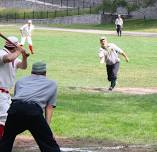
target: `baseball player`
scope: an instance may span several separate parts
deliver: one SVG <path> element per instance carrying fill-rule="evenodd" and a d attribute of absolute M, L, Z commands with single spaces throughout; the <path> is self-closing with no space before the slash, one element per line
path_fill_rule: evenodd
<path fill-rule="evenodd" d="M 3 135 L 3 132 L 7 116 L 7 111 L 10 105 L 11 101 L 10 97 L 9 90 L 10 89 L 13 87 L 16 73 L 16 70 L 20 68 L 21 69 L 26 69 L 27 67 L 27 56 L 25 56 L 24 52 L 25 50 L 20 47 L 16 47 L 12 44 L 6 40 L 4 48 L 0 50 L 0 139 Z M 11 36 L 7 38 L 16 45 L 18 45 L 18 40 L 15 36 Z M 22 55 L 22 62 L 21 60 L 17 58 L 21 53 Z"/>
<path fill-rule="evenodd" d="M 98 54 L 100 59 L 100 63 L 104 64 L 105 63 L 106 63 L 106 67 L 108 79 L 111 83 L 111 84 L 109 88 L 110 91 L 112 91 L 116 84 L 117 76 L 117 75 L 119 68 L 120 60 L 118 54 L 121 54 L 125 59 L 127 63 L 129 60 L 127 56 L 124 51 L 114 44 L 113 43 L 109 43 L 108 44 L 107 39 L 106 37 L 102 37 L 100 38 L 100 42 L 101 48 L 100 46 L 99 52 Z"/>
<path fill-rule="evenodd" d="M 121 15 L 118 15 L 118 16 L 115 21 L 116 29 L 118 37 L 119 35 L 120 37 L 122 33 L 123 23 L 123 18 L 122 20 Z"/>
<path fill-rule="evenodd" d="M 21 36 L 21 46 L 23 46 L 24 45 L 26 40 L 27 40 L 29 47 L 29 51 L 30 49 L 31 54 L 34 54 L 33 49 L 31 35 L 33 28 L 34 30 L 34 25 L 33 25 L 31 20 L 28 20 L 28 23 L 24 25 L 20 28 Z"/>

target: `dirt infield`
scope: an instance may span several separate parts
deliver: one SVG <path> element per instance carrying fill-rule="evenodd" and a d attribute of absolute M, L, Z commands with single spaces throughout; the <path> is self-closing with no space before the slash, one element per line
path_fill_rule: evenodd
<path fill-rule="evenodd" d="M 156 152 L 157 150 L 157 145 L 129 145 L 121 143 L 117 143 L 108 141 L 102 141 L 86 139 L 76 139 L 60 138 L 56 138 L 57 141 L 61 148 L 61 151 L 64 152 Z M 40 152 L 36 143 L 32 137 L 24 136 L 20 135 L 19 137 L 18 135 L 14 144 L 13 152 Z"/>

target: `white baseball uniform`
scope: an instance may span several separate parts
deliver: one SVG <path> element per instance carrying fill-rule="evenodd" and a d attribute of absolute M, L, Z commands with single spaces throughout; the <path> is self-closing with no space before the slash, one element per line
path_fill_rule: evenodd
<path fill-rule="evenodd" d="M 119 25 L 122 27 L 123 26 L 123 22 L 122 18 L 116 18 L 115 23 L 116 26 Z"/>
<path fill-rule="evenodd" d="M 15 62 L 3 63 L 3 56 L 10 53 L 5 47 L 4 49 L 0 50 L 0 89 L 3 89 L 7 91 L 13 87 L 16 74 L 17 64 L 22 61 L 18 58 L 13 61 Z M 7 111 L 9 107 L 11 102 L 11 98 L 9 93 L 4 92 L 0 90 L 0 124 L 3 124 L 4 126 L 7 116 Z"/>
<path fill-rule="evenodd" d="M 28 44 L 31 45 L 32 45 L 31 33 L 34 28 L 34 25 L 30 24 L 30 27 L 28 24 L 24 24 L 26 25 L 23 25 L 20 29 L 22 33 L 21 38 L 21 44 L 24 45 L 26 40 L 27 40 Z"/>

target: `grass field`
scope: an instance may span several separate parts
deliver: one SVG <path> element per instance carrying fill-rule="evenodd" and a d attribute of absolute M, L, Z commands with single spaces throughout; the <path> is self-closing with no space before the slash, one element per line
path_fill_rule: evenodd
<path fill-rule="evenodd" d="M 33 39 L 35 51 L 35 54 L 29 57 L 28 62 L 28 69 L 25 71 L 18 71 L 17 75 L 17 79 L 30 73 L 32 63 L 36 61 L 42 60 L 47 63 L 48 73 L 48 78 L 55 79 L 58 83 L 58 102 L 51 125 L 56 136 L 75 138 L 85 138 L 100 139 L 114 141 L 119 141 L 129 143 L 151 143 L 157 141 L 157 113 L 156 109 L 157 103 L 157 95 L 132 95 L 113 93 L 91 93 L 68 89 L 68 87 L 107 87 L 109 84 L 106 78 L 106 74 L 104 69 L 104 65 L 99 64 L 99 61 L 97 53 L 99 48 L 99 39 L 100 35 L 96 34 L 69 33 L 67 32 L 42 31 L 36 30 L 33 34 Z M 115 43 L 126 51 L 130 59 L 130 63 L 126 63 L 122 58 L 121 66 L 118 77 L 118 87 L 144 87 L 148 88 L 157 86 L 157 73 L 156 69 L 157 65 L 157 42 L 157 38 L 149 38 L 125 36 L 120 38 L 113 36 L 108 36 L 108 40 Z M 1 28 L 1 32 L 8 35 L 15 35 L 20 37 L 17 27 Z M 4 44 L 1 39 L 0 44 Z"/>

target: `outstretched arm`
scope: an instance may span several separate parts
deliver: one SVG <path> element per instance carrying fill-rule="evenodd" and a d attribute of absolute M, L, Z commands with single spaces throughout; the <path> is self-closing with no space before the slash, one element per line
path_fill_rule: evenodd
<path fill-rule="evenodd" d="M 129 62 L 129 59 L 125 52 L 124 51 L 120 54 L 125 58 L 126 62 Z"/>

